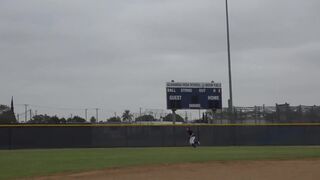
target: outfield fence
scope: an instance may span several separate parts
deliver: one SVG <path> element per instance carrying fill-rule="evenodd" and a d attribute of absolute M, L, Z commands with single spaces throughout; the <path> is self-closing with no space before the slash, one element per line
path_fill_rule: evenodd
<path fill-rule="evenodd" d="M 188 140 L 186 132 L 186 127 L 190 127 L 195 132 L 203 146 L 249 146 L 272 145 L 320 145 L 320 124 L 285 124 L 243 125 L 239 124 L 221 125 L 125 125 L 0 125 L 0 149 L 40 148 L 85 148 L 130 147 L 173 147 L 188 146 Z"/>

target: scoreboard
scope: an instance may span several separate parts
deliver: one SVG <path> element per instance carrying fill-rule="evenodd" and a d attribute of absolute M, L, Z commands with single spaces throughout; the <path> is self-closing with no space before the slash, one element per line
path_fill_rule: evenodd
<path fill-rule="evenodd" d="M 222 94 L 221 83 L 217 83 L 211 82 L 207 83 L 191 82 L 167 82 L 166 86 L 167 104 L 167 109 L 171 109 L 175 110 L 182 109 L 222 109 Z"/>

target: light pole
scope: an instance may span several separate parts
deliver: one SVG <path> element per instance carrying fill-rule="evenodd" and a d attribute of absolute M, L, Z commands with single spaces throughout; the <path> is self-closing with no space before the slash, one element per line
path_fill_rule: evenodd
<path fill-rule="evenodd" d="M 232 89 L 232 84 L 231 67 L 231 60 L 230 47 L 230 43 L 229 28 L 229 24 L 228 7 L 228 0 L 225 0 L 226 12 L 226 20 L 227 36 L 227 44 L 228 60 L 228 64 L 229 80 L 229 95 L 228 106 L 229 112 L 230 112 L 232 116 L 233 114 L 233 106 Z"/>

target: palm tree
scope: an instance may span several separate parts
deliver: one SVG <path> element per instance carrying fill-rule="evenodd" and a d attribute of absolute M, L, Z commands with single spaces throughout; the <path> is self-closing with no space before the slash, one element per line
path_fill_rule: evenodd
<path fill-rule="evenodd" d="M 130 110 L 125 110 L 123 113 L 122 117 L 123 121 L 127 121 L 131 122 L 131 121 L 133 117 L 133 116 L 130 112 Z"/>

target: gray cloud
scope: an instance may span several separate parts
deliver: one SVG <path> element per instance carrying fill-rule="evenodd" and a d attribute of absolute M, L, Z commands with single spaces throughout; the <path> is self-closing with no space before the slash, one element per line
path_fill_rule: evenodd
<path fill-rule="evenodd" d="M 223 83 L 225 106 L 228 95 L 227 60 L 226 51 L 225 9 L 223 0 L 200 0 L 196 2 L 192 0 L 168 0 L 164 1 L 136 0 L 117 1 L 55 0 L 42 1 L 38 0 L 23 1 L 13 0 L 2 0 L 0 4 L 0 81 L 6 86 L 1 88 L 0 103 L 6 103 L 13 94 L 18 102 L 51 106 L 80 107 L 103 107 L 106 112 L 121 111 L 126 108 L 136 111 L 140 107 L 165 109 L 165 82 L 174 79 L 178 81 L 219 81 Z M 318 33 L 320 29 L 318 8 L 320 4 L 317 0 L 304 1 L 296 0 L 243 0 L 239 1 L 229 0 L 233 76 L 235 105 L 245 106 L 263 104 L 272 105 L 276 103 L 288 102 L 294 104 L 316 104 L 320 101 L 317 93 L 320 87 L 316 80 L 319 75 L 319 58 L 320 41 Z"/>

